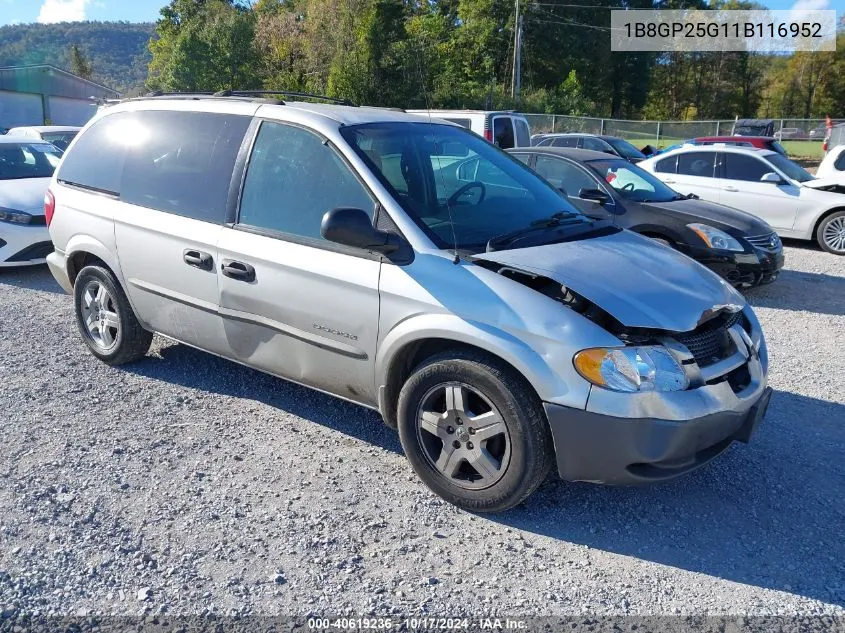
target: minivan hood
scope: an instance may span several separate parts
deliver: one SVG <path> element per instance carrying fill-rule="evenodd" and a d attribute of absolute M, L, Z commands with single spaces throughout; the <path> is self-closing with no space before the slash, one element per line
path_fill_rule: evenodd
<path fill-rule="evenodd" d="M 40 216 L 44 214 L 44 197 L 52 178 L 24 178 L 22 179 L 0 180 L 0 207 Z"/>
<path fill-rule="evenodd" d="M 651 207 L 671 213 L 685 215 L 693 222 L 704 222 L 718 229 L 732 228 L 746 235 L 754 236 L 770 233 L 774 230 L 764 221 L 753 215 L 721 204 L 699 199 L 683 199 L 664 202 L 658 202 L 638 203 L 645 207 Z"/>
<path fill-rule="evenodd" d="M 600 307 L 626 326 L 681 332 L 690 331 L 725 306 L 743 307 L 746 301 L 733 287 L 702 265 L 670 248 L 628 231 L 598 238 L 480 254 L 474 257 L 550 278 L 568 287 Z"/>

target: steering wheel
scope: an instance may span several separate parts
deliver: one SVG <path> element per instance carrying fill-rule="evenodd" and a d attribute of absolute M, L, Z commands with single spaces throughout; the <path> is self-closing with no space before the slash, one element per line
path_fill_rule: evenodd
<path fill-rule="evenodd" d="M 635 184 L 631 182 L 625 184 L 622 188 L 623 191 L 633 191 L 635 188 Z"/>
<path fill-rule="evenodd" d="M 472 181 L 461 187 L 456 191 L 447 199 L 447 203 L 451 205 L 458 203 L 459 198 L 473 188 L 478 188 L 480 191 L 480 196 L 476 204 L 480 203 L 486 198 L 486 186 L 481 181 Z"/>

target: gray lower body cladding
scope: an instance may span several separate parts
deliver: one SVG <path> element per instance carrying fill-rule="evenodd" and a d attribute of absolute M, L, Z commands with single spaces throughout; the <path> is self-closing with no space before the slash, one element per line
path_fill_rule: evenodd
<path fill-rule="evenodd" d="M 618 485 L 646 484 L 672 479 L 704 465 L 723 452 L 734 441 L 748 442 L 755 428 L 764 416 L 772 391 L 767 387 L 752 406 L 744 411 L 724 411 L 685 421 L 672 421 L 653 418 L 621 418 L 544 403 L 556 450 L 558 472 L 563 479 Z"/>

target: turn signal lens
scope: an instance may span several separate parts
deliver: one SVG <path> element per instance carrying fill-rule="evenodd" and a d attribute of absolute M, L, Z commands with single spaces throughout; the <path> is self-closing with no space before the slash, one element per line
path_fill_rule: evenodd
<path fill-rule="evenodd" d="M 595 348 L 583 350 L 575 355 L 573 362 L 580 375 L 594 385 L 615 391 L 628 392 L 639 392 L 652 391 L 665 392 L 685 390 L 690 384 L 682 367 L 667 349 L 661 346 L 644 346 L 642 347 L 607 348 Z"/>

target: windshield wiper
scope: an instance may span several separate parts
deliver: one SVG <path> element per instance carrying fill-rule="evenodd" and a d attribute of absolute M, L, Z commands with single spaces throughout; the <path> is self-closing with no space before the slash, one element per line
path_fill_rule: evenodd
<path fill-rule="evenodd" d="M 492 237 L 487 243 L 486 248 L 486 252 L 492 252 L 505 245 L 509 244 L 522 237 L 533 232 L 566 225 L 577 224 L 588 221 L 582 214 L 571 212 L 558 212 L 549 217 L 533 221 L 529 226 L 517 230 Z"/>

